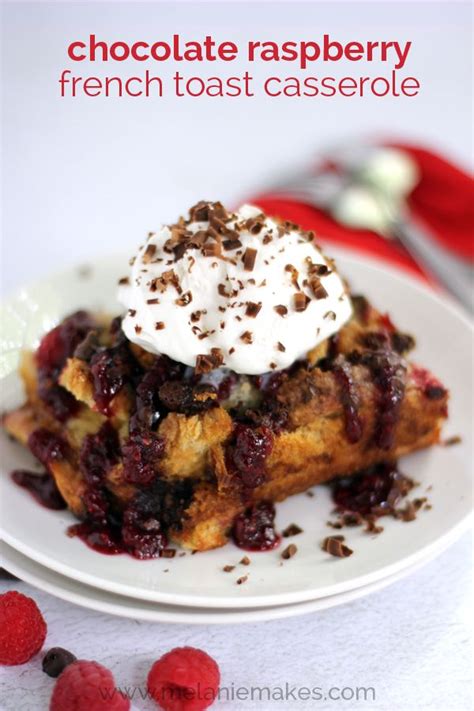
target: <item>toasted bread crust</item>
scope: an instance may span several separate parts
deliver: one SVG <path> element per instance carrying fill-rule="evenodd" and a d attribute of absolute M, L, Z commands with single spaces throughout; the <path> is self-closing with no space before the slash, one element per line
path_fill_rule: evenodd
<path fill-rule="evenodd" d="M 180 526 L 170 530 L 171 539 L 188 548 L 203 550 L 221 546 L 226 542 L 235 516 L 244 510 L 249 501 L 277 501 L 338 476 L 351 474 L 383 460 L 393 460 L 405 454 L 437 443 L 447 411 L 447 392 L 430 399 L 417 380 L 415 368 L 406 363 L 405 390 L 393 436 L 393 444 L 386 450 L 376 444 L 375 434 L 379 423 L 379 391 L 367 366 L 358 364 L 351 365 L 351 375 L 358 402 L 358 414 L 363 425 L 361 437 L 354 444 L 347 440 L 346 415 L 341 399 L 339 385 L 332 372 L 316 367 L 298 370 L 284 379 L 276 394 L 276 402 L 288 412 L 288 420 L 284 430 L 274 434 L 273 449 L 267 460 L 265 481 L 243 502 L 240 497 L 238 481 L 227 465 L 226 448 L 233 435 L 234 423 L 230 412 L 219 405 L 198 414 L 187 415 L 169 411 L 156 429 L 165 442 L 164 456 L 158 462 L 160 476 L 168 481 L 192 480 L 194 495 Z M 24 445 L 35 428 L 45 427 L 61 435 L 68 443 L 70 453 L 65 459 L 51 463 L 50 470 L 69 508 L 78 518 L 85 515 L 83 499 L 86 483 L 78 463 L 80 449 L 86 435 L 96 433 L 108 418 L 123 442 L 127 437 L 134 396 L 126 386 L 114 397 L 107 417 L 96 410 L 92 377 L 88 364 L 78 358 L 69 358 L 58 380 L 81 404 L 77 412 L 63 425 L 55 421 L 38 395 L 38 380 L 34 355 L 28 353 L 23 356 L 20 372 L 25 385 L 28 404 L 4 416 L 4 428 Z M 340 331 L 338 338 L 338 353 L 347 354 L 360 346 L 362 336 L 378 328 L 384 317 L 367 305 L 363 320 L 355 318 Z M 104 482 L 119 509 L 123 507 L 135 496 L 137 488 L 125 480 L 123 462 L 119 461 L 106 475 Z M 331 345 L 327 341 L 309 356 L 309 367 L 327 355 Z M 133 354 L 145 369 L 153 365 L 153 357 L 132 346 Z M 244 390 L 252 406 L 257 395 L 246 381 Z"/>

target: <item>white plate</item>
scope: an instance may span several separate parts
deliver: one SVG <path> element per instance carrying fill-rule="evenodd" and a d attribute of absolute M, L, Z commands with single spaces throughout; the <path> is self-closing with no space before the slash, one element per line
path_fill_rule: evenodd
<path fill-rule="evenodd" d="M 463 436 L 462 445 L 446 448 L 439 447 L 405 458 L 402 469 L 420 483 L 419 496 L 431 485 L 429 497 L 434 509 L 420 514 L 415 522 L 403 523 L 390 519 L 384 521 L 385 532 L 376 539 L 355 529 L 348 532 L 348 543 L 356 552 L 348 559 L 332 559 L 320 549 L 320 542 L 329 530 L 325 524 L 331 509 L 328 491 L 319 486 L 313 499 L 303 495 L 292 497 L 278 506 L 277 524 L 280 529 L 293 522 L 298 523 L 305 531 L 294 540 L 298 547 L 298 555 L 282 564 L 279 551 L 253 554 L 251 567 L 238 566 L 233 573 L 223 573 L 222 566 L 237 563 L 243 553 L 231 545 L 217 550 L 170 560 L 138 561 L 126 556 L 104 556 L 91 551 L 78 540 L 66 537 L 65 528 L 74 520 L 67 512 L 51 512 L 37 505 L 25 491 L 15 486 L 8 477 L 10 469 L 31 465 L 31 457 L 20 447 L 3 437 L 1 444 L 3 475 L 0 479 L 1 533 L 7 543 L 30 558 L 63 575 L 110 592 L 150 601 L 176 605 L 221 608 L 247 608 L 289 604 L 343 593 L 381 580 L 423 560 L 459 536 L 468 526 L 471 509 L 471 332 L 468 320 L 451 305 L 415 281 L 379 264 L 339 253 L 339 266 L 355 289 L 364 293 L 378 306 L 388 311 L 403 329 L 416 334 L 418 343 L 415 359 L 432 369 L 451 390 L 450 418 L 445 434 Z M 77 308 L 118 310 L 114 297 L 116 280 L 124 271 L 125 258 L 100 259 L 87 277 L 76 269 L 70 269 L 22 292 L 8 303 L 6 337 L 9 353 L 0 364 L 5 376 L 2 389 L 5 407 L 21 400 L 18 379 L 13 372 L 19 347 L 36 344 L 39 335 L 65 314 Z M 236 585 L 236 577 L 249 573 L 249 579 L 244 585 Z"/>
<path fill-rule="evenodd" d="M 304 602 L 278 606 L 241 609 L 237 608 L 216 609 L 160 604 L 119 595 L 86 585 L 59 574 L 33 561 L 0 540 L 0 565 L 22 580 L 43 591 L 68 602 L 97 611 L 122 617 L 153 622 L 196 624 L 239 624 L 245 622 L 258 622 L 299 616 L 305 614 L 317 612 L 354 601 L 384 588 L 417 570 L 430 561 L 429 557 L 377 582 L 342 593 Z M 443 551 L 437 550 L 435 555 Z"/>

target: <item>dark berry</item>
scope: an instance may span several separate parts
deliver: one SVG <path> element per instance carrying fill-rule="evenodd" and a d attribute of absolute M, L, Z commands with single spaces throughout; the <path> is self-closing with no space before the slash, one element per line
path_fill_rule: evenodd
<path fill-rule="evenodd" d="M 142 559 L 148 559 L 158 557 L 160 551 L 166 548 L 168 541 L 166 535 L 162 529 L 162 525 L 160 521 L 152 516 L 148 517 L 132 506 L 125 511 L 123 519 L 122 534 L 123 543 L 126 549 L 135 557 Z"/>
<path fill-rule="evenodd" d="M 85 338 L 81 341 L 74 351 L 74 357 L 88 362 L 92 357 L 100 348 L 99 337 L 99 332 L 96 330 L 92 330 L 87 333 Z"/>
<path fill-rule="evenodd" d="M 68 358 L 73 356 L 75 350 L 94 326 L 93 320 L 87 312 L 79 311 L 62 321 L 59 325 L 44 336 L 36 352 L 36 359 L 38 366 L 38 394 L 55 418 L 63 422 L 77 412 L 78 404 L 74 397 L 57 383 L 57 379 Z"/>
<path fill-rule="evenodd" d="M 150 487 L 137 493 L 126 509 L 123 516 L 122 533 L 123 542 L 126 550 L 135 557 L 142 558 L 150 558 L 157 557 L 162 549 L 166 548 L 167 544 L 166 531 L 172 527 L 177 528 L 181 526 L 184 512 L 188 507 L 192 499 L 193 493 L 192 485 L 187 480 L 174 484 L 156 479 Z"/>
<path fill-rule="evenodd" d="M 79 403 L 71 393 L 61 386 L 52 382 L 48 379 L 45 380 L 40 377 L 39 381 L 38 392 L 39 396 L 43 402 L 50 411 L 56 420 L 60 422 L 65 422 L 71 417 L 76 414 L 79 408 Z"/>
<path fill-rule="evenodd" d="M 262 426 L 254 428 L 243 424 L 238 424 L 235 429 L 234 434 L 234 440 L 230 450 L 230 457 L 233 467 L 242 483 L 245 488 L 254 488 L 263 483 L 265 476 L 265 461 L 272 451 L 273 445 L 273 436 L 271 431 L 268 427 Z"/>
<path fill-rule="evenodd" d="M 96 434 L 86 435 L 83 441 L 80 452 L 80 466 L 87 480 L 92 483 L 97 483 L 101 481 L 110 467 L 118 461 L 120 454 L 120 446 L 117 432 L 108 421 L 102 426 Z"/>
<path fill-rule="evenodd" d="M 391 340 L 392 348 L 398 353 L 403 355 L 405 353 L 413 349 L 415 345 L 415 339 L 411 335 L 399 332 L 394 332 L 391 336 Z"/>
<path fill-rule="evenodd" d="M 86 489 L 83 496 L 83 500 L 90 518 L 98 524 L 106 525 L 109 506 L 108 496 L 103 486 L 103 481 L 108 471 L 118 460 L 120 453 L 118 434 L 109 422 L 105 422 L 97 433 L 88 435 L 84 439 L 81 446 L 79 462 L 86 484 Z"/>
<path fill-rule="evenodd" d="M 62 438 L 45 428 L 38 428 L 31 433 L 28 439 L 27 445 L 34 456 L 46 467 L 53 461 L 64 459 L 67 453 L 67 446 L 65 442 Z"/>
<path fill-rule="evenodd" d="M 392 350 L 368 352 L 362 355 L 361 362 L 369 368 L 374 382 L 379 392 L 377 427 L 375 435 L 375 443 L 382 449 L 386 450 L 393 446 L 396 428 L 405 391 L 406 371 L 406 366 L 399 354 Z"/>
<path fill-rule="evenodd" d="M 108 414 L 109 406 L 112 400 L 118 393 L 124 384 L 129 368 L 128 361 L 120 349 L 103 349 L 93 355 L 90 361 L 90 367 L 93 379 L 94 387 L 94 398 L 99 410 L 104 414 Z"/>
<path fill-rule="evenodd" d="M 42 669 L 47 675 L 54 678 L 58 677 L 67 666 L 77 660 L 76 657 L 70 652 L 60 647 L 54 647 L 47 652 L 43 658 L 42 663 Z"/>
<path fill-rule="evenodd" d="M 339 354 L 332 364 L 332 372 L 333 372 L 339 387 L 340 398 L 344 411 L 346 436 L 350 443 L 355 443 L 359 441 L 362 435 L 362 422 L 359 413 L 359 397 L 352 375 L 351 366 L 343 356 Z"/>
<path fill-rule="evenodd" d="M 122 447 L 124 470 L 124 478 L 130 483 L 144 485 L 150 484 L 157 475 L 159 461 L 164 454 L 165 448 L 165 444 L 163 438 L 150 431 L 145 430 L 132 433 Z"/>
<path fill-rule="evenodd" d="M 157 357 L 151 369 L 147 371 L 136 388 L 136 413 L 135 418 L 137 426 L 149 428 L 154 427 L 160 418 L 160 413 L 161 405 L 159 397 L 159 390 L 162 385 L 167 382 L 179 379 L 184 371 L 184 367 L 164 356 L 157 356 Z"/>
<path fill-rule="evenodd" d="M 401 498 L 406 495 L 413 485 L 409 479 L 399 472 L 395 464 L 383 463 L 370 468 L 353 476 L 337 480 L 333 485 L 332 490 L 334 500 L 340 510 L 362 514 L 361 515 L 391 513 Z"/>
<path fill-rule="evenodd" d="M 91 316 L 85 311 L 78 311 L 65 319 L 57 326 L 44 336 L 36 353 L 36 357 L 39 369 L 45 374 L 53 374 L 62 368 L 67 358 L 72 356 L 77 346 L 83 341 L 87 334 L 94 326 L 94 322 Z"/>
<path fill-rule="evenodd" d="M 273 504 L 266 502 L 262 502 L 249 508 L 243 513 L 239 514 L 235 519 L 232 532 L 233 539 L 237 546 L 246 550 L 257 551 L 269 550 L 275 548 L 281 540 L 274 527 L 275 510 Z"/>
<path fill-rule="evenodd" d="M 441 399 L 446 396 L 446 391 L 444 387 L 440 385 L 433 384 L 428 386 L 425 390 L 425 394 L 428 399 L 435 400 Z"/>

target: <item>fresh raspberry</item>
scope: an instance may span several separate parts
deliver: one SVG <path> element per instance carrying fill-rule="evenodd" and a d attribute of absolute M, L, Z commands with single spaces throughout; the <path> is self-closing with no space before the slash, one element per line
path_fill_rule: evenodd
<path fill-rule="evenodd" d="M 40 651 L 44 643 L 47 631 L 47 627 L 44 619 L 34 600 L 16 591 L 10 591 L 0 595 L 0 664 L 7 665 L 14 665 L 23 664 Z"/>
<path fill-rule="evenodd" d="M 58 678 L 54 688 L 49 707 L 50 711 L 127 711 L 131 708 L 129 699 L 123 696 L 117 688 L 112 673 L 107 669 L 96 662 L 91 661 L 79 660 L 67 666 Z"/>
<path fill-rule="evenodd" d="M 148 690 L 151 695 L 164 711 L 202 711 L 210 706 L 216 700 L 220 679 L 220 674 L 218 665 L 208 654 L 201 650 L 191 647 L 182 647 L 171 650 L 154 663 L 148 675 Z"/>

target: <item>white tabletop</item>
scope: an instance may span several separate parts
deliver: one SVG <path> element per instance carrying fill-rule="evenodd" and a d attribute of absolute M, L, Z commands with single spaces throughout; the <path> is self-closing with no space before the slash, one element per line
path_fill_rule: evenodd
<path fill-rule="evenodd" d="M 288 711 L 316 709 L 331 711 L 416 711 L 466 711 L 472 707 L 470 627 L 472 601 L 471 597 L 472 541 L 469 533 L 437 558 L 415 573 L 385 589 L 346 605 L 288 620 L 233 626 L 197 626 L 153 624 L 128 620 L 90 611 L 56 599 L 23 583 L 2 581 L 1 589 L 17 589 L 35 598 L 47 621 L 49 631 L 45 648 L 62 645 L 81 658 L 97 660 L 112 670 L 118 685 L 144 688 L 146 676 L 153 661 L 174 646 L 190 645 L 204 649 L 219 662 L 224 687 L 269 686 L 277 696 L 277 687 L 320 687 L 326 696 L 331 689 L 344 689 L 345 696 L 355 692 L 356 688 L 374 689 L 375 701 L 368 690 L 368 701 L 265 701 L 251 700 L 215 703 L 215 711 Z M 21 667 L 1 668 L 3 711 L 41 711 L 46 708 L 54 681 L 41 671 L 41 655 Z M 141 700 L 137 690 L 133 707 L 137 711 L 152 711 L 156 706 L 149 700 Z M 335 697 L 341 691 L 330 691 Z"/>

